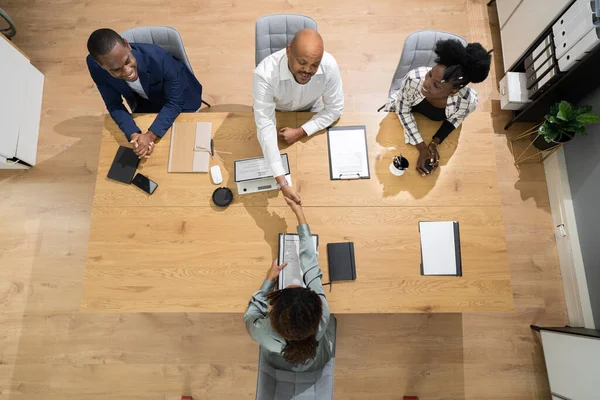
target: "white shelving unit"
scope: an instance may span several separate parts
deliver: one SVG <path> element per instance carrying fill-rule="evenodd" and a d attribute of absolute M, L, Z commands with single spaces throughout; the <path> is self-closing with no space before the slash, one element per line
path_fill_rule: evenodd
<path fill-rule="evenodd" d="M 35 165 L 36 159 L 43 91 L 44 75 L 31 64 L 29 58 L 4 36 L 0 34 L 0 88 L 3 88 L 0 92 L 0 169 L 27 169 Z"/>

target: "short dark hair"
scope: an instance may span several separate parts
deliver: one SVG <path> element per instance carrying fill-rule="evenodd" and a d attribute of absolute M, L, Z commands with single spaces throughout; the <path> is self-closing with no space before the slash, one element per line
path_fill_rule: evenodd
<path fill-rule="evenodd" d="M 490 54 L 492 50 L 488 51 L 484 49 L 480 43 L 469 43 L 466 47 L 456 39 L 438 40 L 434 50 L 437 56 L 435 62 L 446 67 L 443 78 L 446 81 L 452 82 L 454 88 L 458 88 L 462 87 L 471 82 L 478 83 L 486 79 L 489 73 L 491 64 L 491 58 Z"/>
<path fill-rule="evenodd" d="M 270 293 L 267 298 L 271 306 L 270 317 L 271 325 L 276 332 L 287 341 L 282 353 L 285 360 L 292 364 L 303 364 L 316 357 L 318 343 L 316 337 L 323 312 L 321 298 L 317 293 L 308 288 L 296 287 L 287 288 Z"/>
<path fill-rule="evenodd" d="M 97 60 L 97 57 L 108 53 L 112 50 L 117 43 L 125 45 L 125 41 L 118 33 L 113 30 L 107 28 L 103 28 L 95 31 L 91 34 L 88 40 L 87 45 L 88 52 Z"/>

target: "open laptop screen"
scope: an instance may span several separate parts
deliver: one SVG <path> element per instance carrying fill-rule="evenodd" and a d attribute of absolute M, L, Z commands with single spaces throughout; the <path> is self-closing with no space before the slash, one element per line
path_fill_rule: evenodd
<path fill-rule="evenodd" d="M 234 161 L 234 179 L 236 183 L 247 181 L 270 178 L 273 178 L 272 173 L 264 157 L 254 157 L 256 158 L 251 158 Z M 286 176 L 290 173 L 288 158 L 287 153 L 283 153 L 281 157 Z"/>

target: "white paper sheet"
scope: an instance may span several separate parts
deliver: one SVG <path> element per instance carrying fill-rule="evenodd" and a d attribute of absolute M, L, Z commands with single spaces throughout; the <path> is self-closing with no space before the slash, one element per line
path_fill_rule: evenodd
<path fill-rule="evenodd" d="M 369 176 L 368 154 L 366 142 L 366 133 L 364 127 L 336 127 L 329 129 L 328 134 L 329 152 L 331 168 L 331 175 L 332 179 L 351 179 L 364 178 Z"/>
<path fill-rule="evenodd" d="M 262 179 L 272 177 L 272 172 L 264 157 L 259 157 L 255 158 L 245 159 L 235 161 L 235 182 L 240 182 L 244 181 Z M 287 154 L 282 154 L 281 157 L 286 174 L 290 174 Z"/>
<path fill-rule="evenodd" d="M 423 275 L 457 275 L 458 270 L 456 252 L 455 234 L 454 227 L 455 222 L 451 221 L 445 221 L 439 222 L 419 222 L 419 226 L 421 242 L 421 246 Z"/>
<path fill-rule="evenodd" d="M 280 236 L 279 250 L 280 248 L 279 261 L 281 263 L 286 262 L 289 264 L 281 271 L 278 285 L 279 289 L 283 289 L 291 285 L 298 285 L 302 287 L 305 287 L 302 276 L 303 274 L 300 264 L 299 257 L 299 246 L 300 242 L 299 235 L 295 234 L 284 234 Z M 317 236 L 312 234 L 315 249 L 317 249 Z"/>

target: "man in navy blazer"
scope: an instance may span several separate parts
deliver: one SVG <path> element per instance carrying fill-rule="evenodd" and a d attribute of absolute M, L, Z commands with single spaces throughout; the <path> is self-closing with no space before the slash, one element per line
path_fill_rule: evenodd
<path fill-rule="evenodd" d="M 170 53 L 158 46 L 150 44 L 129 43 L 116 32 L 109 29 L 98 29 L 91 34 L 87 44 L 89 54 L 86 60 L 92 78 L 96 85 L 112 118 L 133 145 L 137 156 L 147 158 L 152 154 L 155 139 L 163 136 L 181 112 L 196 112 L 201 106 L 202 86 L 184 63 L 174 58 Z M 122 102 L 123 96 L 134 113 L 159 113 L 147 132 L 142 133 Z"/>

